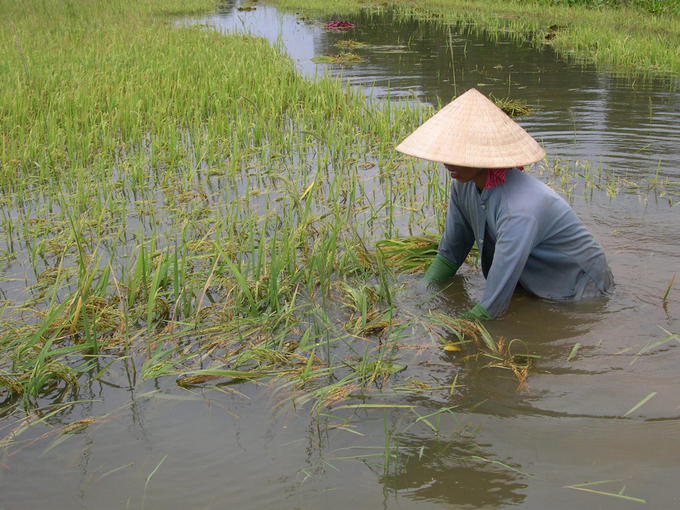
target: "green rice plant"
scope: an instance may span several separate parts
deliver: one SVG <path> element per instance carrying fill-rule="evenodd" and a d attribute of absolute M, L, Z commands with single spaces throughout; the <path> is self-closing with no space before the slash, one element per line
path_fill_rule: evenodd
<path fill-rule="evenodd" d="M 160 297 L 159 292 L 163 285 L 170 282 L 169 272 L 172 261 L 166 252 L 166 256 L 159 260 L 153 277 L 151 281 L 147 299 L 147 310 L 146 317 L 147 333 L 150 339 L 152 335 L 152 330 L 154 323 L 154 319 L 159 315 L 163 321 L 169 318 L 170 309 L 165 300 Z"/>
<path fill-rule="evenodd" d="M 518 339 L 508 342 L 502 337 L 495 339 L 483 325 L 477 321 L 473 322 L 439 313 L 430 311 L 428 315 L 419 317 L 418 321 L 431 340 L 432 345 L 448 352 L 461 352 L 468 351 L 471 344 L 477 346 L 477 351 L 472 353 L 468 352 L 460 359 L 464 361 L 482 359 L 488 362 L 481 368 L 500 368 L 512 371 L 519 383 L 518 391 L 525 389 L 529 370 L 534 360 L 540 357 L 529 352 L 528 348 L 524 342 Z M 520 353 L 516 352 L 517 348 L 522 349 Z"/>
<path fill-rule="evenodd" d="M 487 329 L 478 323 L 477 328 L 480 336 L 475 338 L 479 352 L 469 357 L 477 359 L 480 357 L 490 360 L 483 368 L 499 368 L 512 371 L 519 382 L 518 391 L 521 391 L 527 387 L 528 372 L 534 360 L 541 356 L 530 354 L 527 346 L 522 340 L 516 339 L 512 340 L 506 344 L 505 338 L 501 337 L 497 340 L 494 339 Z M 517 354 L 514 350 L 518 345 L 523 352 Z"/>
<path fill-rule="evenodd" d="M 210 29 L 173 26 L 163 15 L 197 10 L 207 3 L 152 0 L 143 3 L 82 1 L 67 12 L 60 0 L 0 2 L 7 17 L 0 35 L 0 109 L 8 114 L 0 117 L 0 211 L 9 268 L 0 289 L 4 293 L 15 273 L 27 281 L 20 302 L 3 307 L 0 334 L 0 385 L 32 402 L 51 391 L 70 391 L 97 357 L 114 356 L 141 379 L 175 377 L 181 387 L 205 384 L 219 377 L 238 382 L 264 377 L 273 378 L 272 392 L 317 410 L 384 384 L 400 367 L 397 345 L 408 336 L 394 296 L 399 264 L 414 264 L 419 248 L 406 247 L 404 234 L 438 229 L 448 191 L 433 172 L 423 175 L 420 166 L 395 154 L 393 144 L 429 116 L 434 109 L 404 100 L 375 105 L 360 93 L 327 77 L 311 82 L 298 75 L 292 62 L 264 41 L 244 36 L 224 36 Z M 424 260 L 434 253 L 423 248 L 419 256 Z M 379 239 L 391 239 L 371 250 Z"/>
<path fill-rule="evenodd" d="M 451 411 L 454 407 L 444 407 L 436 411 L 426 415 L 420 415 L 414 410 L 411 411 L 418 416 L 414 423 L 422 422 L 428 426 L 436 435 L 440 435 L 440 418 L 443 413 L 455 414 Z M 434 415 L 436 418 L 435 424 L 431 423 L 430 418 Z"/>
<path fill-rule="evenodd" d="M 427 316 L 420 317 L 419 320 L 422 326 L 430 337 L 432 345 L 439 347 L 448 352 L 459 352 L 464 350 L 469 343 L 477 343 L 479 334 L 479 330 L 476 323 L 437 312 L 430 311 Z M 443 332 L 438 331 L 437 328 L 443 329 Z M 452 334 L 456 340 L 451 338 Z"/>
<path fill-rule="evenodd" d="M 424 272 L 429 266 L 436 255 L 441 236 L 433 234 L 424 234 L 420 236 L 381 240 L 376 243 L 376 247 L 379 253 L 383 256 L 385 263 L 394 268 L 397 272 L 414 273 Z"/>
<path fill-rule="evenodd" d="M 39 328 L 34 331 L 28 331 L 3 347 L 2 359 L 5 364 L 11 360 L 11 366 L 3 370 L 3 385 L 15 395 L 22 394 L 25 406 L 33 399 L 37 399 L 41 392 L 56 388 L 56 384 L 60 382 L 64 384 L 63 391 L 78 387 L 77 374 L 85 371 L 89 368 L 87 363 L 74 367 L 60 361 L 66 356 L 87 350 L 92 345 L 72 345 L 58 348 L 56 344 L 61 340 L 62 328 L 56 325 L 68 303 L 64 302 L 47 316 Z M 49 337 L 44 336 L 52 329 Z"/>
<path fill-rule="evenodd" d="M 657 394 L 657 392 L 652 392 L 649 394 L 639 402 L 623 415 L 623 417 L 624 417 L 630 414 L 636 410 L 643 405 Z"/>
<path fill-rule="evenodd" d="M 566 58 L 594 62 L 604 70 L 655 71 L 676 74 L 680 64 L 680 59 L 674 41 L 680 37 L 680 18 L 675 15 L 655 15 L 633 3 L 617 3 L 615 8 L 593 9 L 583 3 L 551 1 L 545 2 L 524 2 L 517 0 L 497 0 L 482 2 L 471 0 L 430 0 L 416 4 L 407 1 L 395 0 L 372 8 L 376 10 L 392 9 L 397 19 L 415 19 L 448 25 L 459 24 L 468 30 L 486 33 L 492 38 L 500 32 L 508 34 L 523 42 L 530 42 L 538 46 L 550 46 Z M 346 0 L 340 4 L 326 0 L 303 2 L 296 0 L 276 0 L 276 5 L 285 11 L 313 13 L 351 13 L 367 7 L 356 0 Z M 559 20 L 560 26 L 554 30 L 555 20 Z M 654 2 L 643 2 L 646 6 Z M 664 1 L 663 6 L 672 5 Z"/>
<path fill-rule="evenodd" d="M 240 4 L 237 8 L 237 10 L 242 11 L 249 11 L 256 10 L 257 6 L 257 0 L 254 1 L 244 2 Z"/>
<path fill-rule="evenodd" d="M 181 362 L 192 357 L 186 354 L 177 357 L 174 355 L 181 350 L 181 346 L 164 348 L 166 346 L 162 343 L 159 343 L 152 355 L 150 354 L 147 360 L 143 363 L 141 372 L 143 379 L 155 378 L 167 375 L 171 375 L 175 374 L 181 370 Z M 149 344 L 149 349 L 152 347 Z"/>
<path fill-rule="evenodd" d="M 354 334 L 363 335 L 377 335 L 383 332 L 389 325 L 391 320 L 393 309 L 389 305 L 385 308 L 382 307 L 379 291 L 374 287 L 368 286 L 363 286 L 358 289 L 343 282 L 340 284 L 344 293 L 347 297 L 346 304 L 353 312 L 347 323 L 347 329 Z"/>
<path fill-rule="evenodd" d="M 662 329 L 667 336 L 663 338 L 653 342 L 648 342 L 643 348 L 639 350 L 633 358 L 630 364 L 631 365 L 641 356 L 648 353 L 657 347 L 665 344 L 670 341 L 675 340 L 680 342 L 680 337 L 678 334 L 674 334 L 668 331 L 663 328 L 659 328 Z"/>
<path fill-rule="evenodd" d="M 361 384 L 362 388 L 366 388 L 370 385 L 378 381 L 382 384 L 388 380 L 390 376 L 399 372 L 405 369 L 405 365 L 399 365 L 383 359 L 383 354 L 379 352 L 377 356 L 369 356 L 369 345 L 366 345 L 364 353 L 359 360 L 342 361 L 346 366 L 357 374 L 358 380 Z"/>
<path fill-rule="evenodd" d="M 534 109 L 526 105 L 526 101 L 513 100 L 509 98 L 493 98 L 496 105 L 509 116 L 513 118 L 530 115 L 533 113 Z"/>
<path fill-rule="evenodd" d="M 615 482 L 620 482 L 620 480 L 604 480 L 602 481 L 590 482 L 565 486 L 565 488 L 577 490 L 600 495 L 608 496 L 625 501 L 646 504 L 646 500 L 623 495 L 625 488 L 625 486 L 617 493 L 603 491 L 593 489 L 592 487 Z"/>
<path fill-rule="evenodd" d="M 567 357 L 567 361 L 570 361 L 576 354 L 581 345 L 579 342 L 576 342 L 572 348 L 568 356 Z"/>
<path fill-rule="evenodd" d="M 65 441 L 71 436 L 85 430 L 90 425 L 95 422 L 95 418 L 85 418 L 87 419 L 78 420 L 65 426 L 60 429 L 56 438 L 52 440 L 48 446 L 44 450 L 42 454 L 43 455 L 58 446 Z"/>
<path fill-rule="evenodd" d="M 145 482 L 142 503 L 141 507 L 144 508 L 144 507 L 146 496 L 148 485 L 150 480 L 153 476 L 158 470 L 163 462 L 164 462 L 168 455 L 169 454 L 166 454 L 147 477 Z"/>
<path fill-rule="evenodd" d="M 676 274 L 674 274 L 667 288 L 662 300 L 664 302 L 666 302 L 674 281 Z"/>

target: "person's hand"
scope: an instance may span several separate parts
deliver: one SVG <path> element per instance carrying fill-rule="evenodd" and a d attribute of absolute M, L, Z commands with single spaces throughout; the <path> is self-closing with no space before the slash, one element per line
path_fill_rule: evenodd
<path fill-rule="evenodd" d="M 478 320 L 476 321 L 492 320 L 492 318 L 488 312 L 482 307 L 480 303 L 477 303 L 471 310 L 463 314 L 461 318 L 469 320 Z"/>
<path fill-rule="evenodd" d="M 458 266 L 441 255 L 437 254 L 422 279 L 429 282 L 441 281 L 453 277 L 456 273 Z"/>

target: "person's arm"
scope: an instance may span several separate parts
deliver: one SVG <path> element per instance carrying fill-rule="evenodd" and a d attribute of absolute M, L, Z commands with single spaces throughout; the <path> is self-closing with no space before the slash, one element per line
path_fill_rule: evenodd
<path fill-rule="evenodd" d="M 451 187 L 450 198 L 445 221 L 444 231 L 438 247 L 438 253 L 424 276 L 425 281 L 440 281 L 453 277 L 466 258 L 474 242 L 474 233 L 464 212 L 464 205 L 454 182 Z"/>
<path fill-rule="evenodd" d="M 498 223 L 497 230 L 498 230 L 494 256 L 482 297 L 478 305 L 477 311 L 484 310 L 490 318 L 497 318 L 506 310 L 523 271 L 527 260 L 535 245 L 538 227 L 536 218 L 531 215 L 519 215 L 509 216 Z"/>
<path fill-rule="evenodd" d="M 445 280 L 452 277 L 457 273 L 458 265 L 450 261 L 438 253 L 424 275 L 423 280 L 430 282 Z"/>

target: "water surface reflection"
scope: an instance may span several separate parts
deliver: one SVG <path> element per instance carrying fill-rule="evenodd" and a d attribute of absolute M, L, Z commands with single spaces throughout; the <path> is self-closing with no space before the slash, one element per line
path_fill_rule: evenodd
<path fill-rule="evenodd" d="M 677 79 L 669 77 L 646 78 L 639 76 L 621 76 L 596 72 L 592 65 L 570 62 L 560 58 L 548 47 L 538 50 L 529 44 L 517 42 L 512 34 L 494 34 L 492 40 L 475 26 L 450 26 L 428 20 L 400 17 L 389 11 L 379 14 L 365 12 L 344 18 L 357 26 L 346 32 L 334 32 L 323 29 L 322 20 L 303 20 L 298 15 L 278 12 L 274 7 L 260 4 L 253 11 L 238 11 L 238 3 L 227 3 L 221 13 L 195 21 L 229 32 L 247 33 L 281 44 L 301 72 L 311 77 L 327 72 L 350 81 L 375 97 L 406 98 L 416 97 L 426 103 L 448 102 L 458 93 L 475 86 L 488 95 L 523 101 L 537 109 L 533 115 L 520 119 L 520 123 L 543 144 L 550 162 L 562 159 L 589 161 L 594 169 L 612 172 L 639 181 L 658 176 L 680 181 L 680 98 L 677 94 Z M 343 66 L 313 63 L 312 57 L 348 51 L 335 46 L 338 41 L 351 39 L 366 45 L 352 50 L 365 60 L 361 63 Z"/>

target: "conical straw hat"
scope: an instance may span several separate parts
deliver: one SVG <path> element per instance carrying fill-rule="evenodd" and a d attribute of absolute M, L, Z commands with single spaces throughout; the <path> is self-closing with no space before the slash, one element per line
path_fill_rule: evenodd
<path fill-rule="evenodd" d="M 476 168 L 508 168 L 532 164 L 543 159 L 546 153 L 537 142 L 520 126 L 492 102 L 476 89 L 471 89 L 455 99 L 425 122 L 397 146 L 396 150 L 408 155 L 441 163 Z"/>

